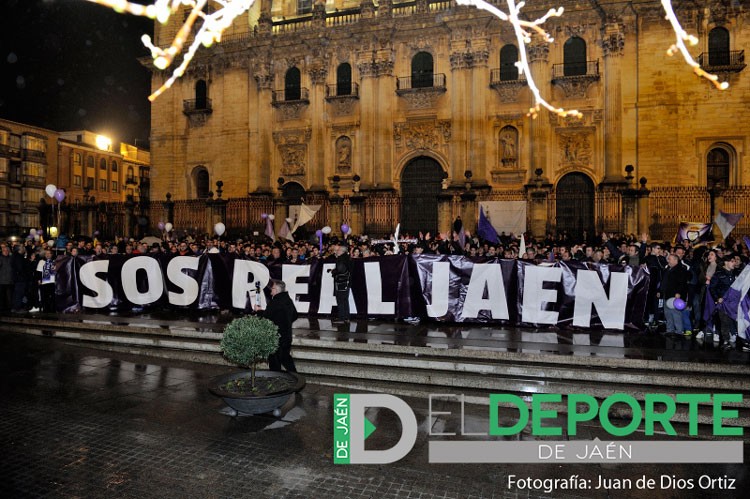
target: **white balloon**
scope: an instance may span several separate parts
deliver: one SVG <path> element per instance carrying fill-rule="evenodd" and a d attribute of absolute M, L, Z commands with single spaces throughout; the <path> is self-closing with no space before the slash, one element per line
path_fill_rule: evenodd
<path fill-rule="evenodd" d="M 330 226 L 326 226 L 321 229 L 321 230 L 323 234 L 329 234 L 333 231 L 332 230 Z"/>
<path fill-rule="evenodd" d="M 39 234 L 35 234 L 33 237 L 35 241 L 39 241 L 40 240 L 40 236 Z"/>
<path fill-rule="evenodd" d="M 50 197 L 53 198 L 57 189 L 57 187 L 53 184 L 48 184 L 45 189 L 45 193 Z"/>
<path fill-rule="evenodd" d="M 48 247 L 53 248 L 55 244 L 55 240 L 51 240 L 53 239 L 47 241 L 47 243 Z"/>
<path fill-rule="evenodd" d="M 37 234 L 37 230 L 35 228 L 31 228 L 29 233 L 32 237 L 33 236 Z"/>
<path fill-rule="evenodd" d="M 272 221 L 275 220 L 275 215 L 271 214 L 269 214 L 267 218 Z"/>
<path fill-rule="evenodd" d="M 351 225 L 348 229 L 347 234 L 352 234 L 353 231 L 352 230 Z"/>
<path fill-rule="evenodd" d="M 223 235 L 226 229 L 225 224 L 224 224 L 220 222 L 216 223 L 214 229 L 216 234 L 219 236 Z"/>
<path fill-rule="evenodd" d="M 166 232 L 171 232 L 171 231 L 173 227 L 172 223 L 169 223 L 169 222 L 165 224 L 165 228 Z"/>

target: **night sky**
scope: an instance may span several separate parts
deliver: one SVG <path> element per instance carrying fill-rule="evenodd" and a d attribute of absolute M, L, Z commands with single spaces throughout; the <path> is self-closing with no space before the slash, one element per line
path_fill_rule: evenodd
<path fill-rule="evenodd" d="M 109 135 L 116 141 L 142 145 L 148 140 L 150 124 L 150 72 L 135 59 L 149 54 L 140 41 L 142 33 L 153 34 L 153 22 L 145 18 L 116 13 L 105 7 L 81 0 L 4 0 L 0 24 L 0 117 L 59 131 L 84 129 Z"/>

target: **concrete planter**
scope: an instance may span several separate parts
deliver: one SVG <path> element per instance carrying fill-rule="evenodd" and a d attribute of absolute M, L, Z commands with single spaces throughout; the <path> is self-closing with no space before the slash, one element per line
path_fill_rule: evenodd
<path fill-rule="evenodd" d="M 233 373 L 213 378 L 209 387 L 211 393 L 222 398 L 227 405 L 236 411 L 240 415 L 254 415 L 268 413 L 275 412 L 280 408 L 291 398 L 293 394 L 303 389 L 306 383 L 304 379 L 296 373 L 272 371 L 256 371 L 256 380 L 260 378 L 285 378 L 291 382 L 292 387 L 284 391 L 261 396 L 251 394 L 245 395 L 223 390 L 219 387 L 233 380 L 249 376 L 248 372 Z"/>

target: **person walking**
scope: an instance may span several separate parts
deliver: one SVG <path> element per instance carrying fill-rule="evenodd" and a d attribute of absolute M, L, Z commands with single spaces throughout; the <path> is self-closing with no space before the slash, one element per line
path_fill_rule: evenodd
<path fill-rule="evenodd" d="M 278 350 L 268 358 L 269 370 L 276 371 L 281 371 L 282 366 L 289 372 L 297 372 L 295 364 L 291 355 L 291 349 L 293 336 L 292 331 L 292 325 L 298 316 L 296 308 L 287 291 L 284 281 L 271 279 L 271 299 L 266 309 L 261 311 L 259 304 L 254 306 L 254 310 L 262 317 L 269 319 L 277 326 L 280 337 Z"/>
<path fill-rule="evenodd" d="M 334 284 L 335 296 L 337 304 L 337 319 L 333 322 L 342 323 L 348 323 L 350 319 L 349 298 L 353 265 L 352 261 L 348 252 L 348 246 L 344 243 L 340 243 L 336 248 L 335 252 L 336 256 L 336 263 L 335 268 L 331 270 L 334 280 Z"/>

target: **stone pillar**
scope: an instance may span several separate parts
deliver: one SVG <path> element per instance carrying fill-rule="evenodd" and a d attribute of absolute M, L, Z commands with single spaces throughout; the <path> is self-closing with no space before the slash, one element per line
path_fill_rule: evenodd
<path fill-rule="evenodd" d="M 257 86 L 257 101 L 250 100 L 250 104 L 253 108 L 250 116 L 257 115 L 257 128 L 258 132 L 257 143 L 250 142 L 250 147 L 254 149 L 249 156 L 255 159 L 255 163 L 248 166 L 256 168 L 257 173 L 248 176 L 248 191 L 271 192 L 271 182 L 273 147 L 272 127 L 268 126 L 273 120 L 273 107 L 267 104 L 273 100 L 272 89 L 274 77 L 269 63 L 262 62 L 254 68 L 254 76 Z M 263 49 L 259 47 L 259 52 Z"/>
<path fill-rule="evenodd" d="M 548 144 L 552 141 L 550 122 L 550 117 L 544 115 L 547 113 L 540 113 L 536 118 L 531 120 L 530 128 L 531 132 L 531 160 L 529 164 L 529 178 L 533 177 L 532 172 L 538 169 L 549 172 L 548 157 Z M 548 64 L 549 43 L 535 42 L 528 46 L 528 58 L 531 71 L 542 95 L 551 95 L 550 81 L 551 77 Z"/>
<path fill-rule="evenodd" d="M 461 216 L 464 228 L 470 231 L 472 235 L 476 233 L 477 221 L 477 215 L 476 200 L 477 194 L 469 190 L 461 194 Z"/>
<path fill-rule="evenodd" d="M 360 112 L 361 132 L 358 146 L 354 152 L 359 155 L 359 161 L 361 176 L 366 186 L 371 187 L 376 183 L 373 162 L 375 151 L 373 135 L 372 131 L 377 129 L 375 113 L 375 108 L 377 97 L 377 79 L 376 64 L 371 51 L 364 50 L 358 53 L 357 69 L 360 75 Z M 351 164 L 356 164 L 354 157 Z"/>
<path fill-rule="evenodd" d="M 364 210 L 366 198 L 358 193 L 356 193 L 349 198 L 350 204 L 350 211 L 351 219 L 349 223 L 353 234 L 364 234 Z"/>
<path fill-rule="evenodd" d="M 227 201 L 222 198 L 223 188 L 223 182 L 220 180 L 216 182 L 217 188 L 216 192 L 217 198 L 214 200 L 212 205 L 213 209 L 212 217 L 209 221 L 210 226 L 209 229 L 209 233 L 214 233 L 214 225 L 221 222 L 226 224 L 226 209 Z"/>
<path fill-rule="evenodd" d="M 285 220 L 289 215 L 289 211 L 288 204 L 287 200 L 279 196 L 274 198 L 273 209 L 274 218 L 273 224 L 274 230 L 274 234 L 278 235 L 279 231 Z M 265 232 L 265 224 L 264 224 L 262 232 Z"/>
<path fill-rule="evenodd" d="M 616 22 L 611 22 L 606 24 L 603 31 L 602 42 L 604 57 L 605 92 L 604 107 L 605 117 L 604 121 L 605 169 L 604 183 L 622 182 L 621 166 L 622 162 L 622 72 L 621 67 L 622 63 L 625 39 L 622 26 Z"/>
<path fill-rule="evenodd" d="M 392 119 L 392 106 L 394 102 L 394 91 L 396 87 L 393 74 L 394 58 L 392 48 L 383 48 L 376 51 L 376 86 L 377 98 L 374 104 L 375 108 L 372 132 L 374 139 L 373 167 L 375 172 L 374 178 L 379 188 L 391 188 L 393 184 L 392 146 L 393 142 L 392 127 L 383 125 L 383 123 L 390 123 Z"/>
<path fill-rule="evenodd" d="M 472 169 L 469 149 L 470 133 L 469 103 L 476 99 L 471 93 L 471 83 L 470 54 L 465 45 L 470 42 L 464 38 L 463 33 L 459 32 L 455 38 L 451 40 L 451 50 L 450 59 L 451 71 L 450 75 L 451 81 L 451 145 L 450 149 L 451 153 L 449 169 L 450 178 L 455 183 L 462 182 L 464 171 Z"/>
<path fill-rule="evenodd" d="M 328 148 L 325 142 L 330 140 L 326 133 L 327 127 L 325 123 L 326 118 L 325 84 L 328 72 L 327 61 L 322 59 L 315 60 L 308 71 L 311 83 L 310 108 L 310 116 L 312 121 L 310 146 L 313 154 L 309 154 L 310 160 L 306 173 L 312 190 L 322 189 L 325 184 L 326 173 L 333 174 L 334 167 L 326 165 L 326 152 Z M 324 5 L 316 5 L 316 8 L 324 9 Z"/>
<path fill-rule="evenodd" d="M 637 208 L 638 212 L 637 216 L 638 224 L 638 234 L 648 233 L 650 221 L 649 198 L 650 191 L 646 187 L 647 180 L 646 177 L 641 177 L 640 182 L 640 187 L 638 191 L 638 195 Z"/>
<path fill-rule="evenodd" d="M 438 195 L 438 232 L 450 233 L 452 230 L 452 211 L 451 207 L 453 199 L 453 194 L 447 191 L 444 191 Z"/>

